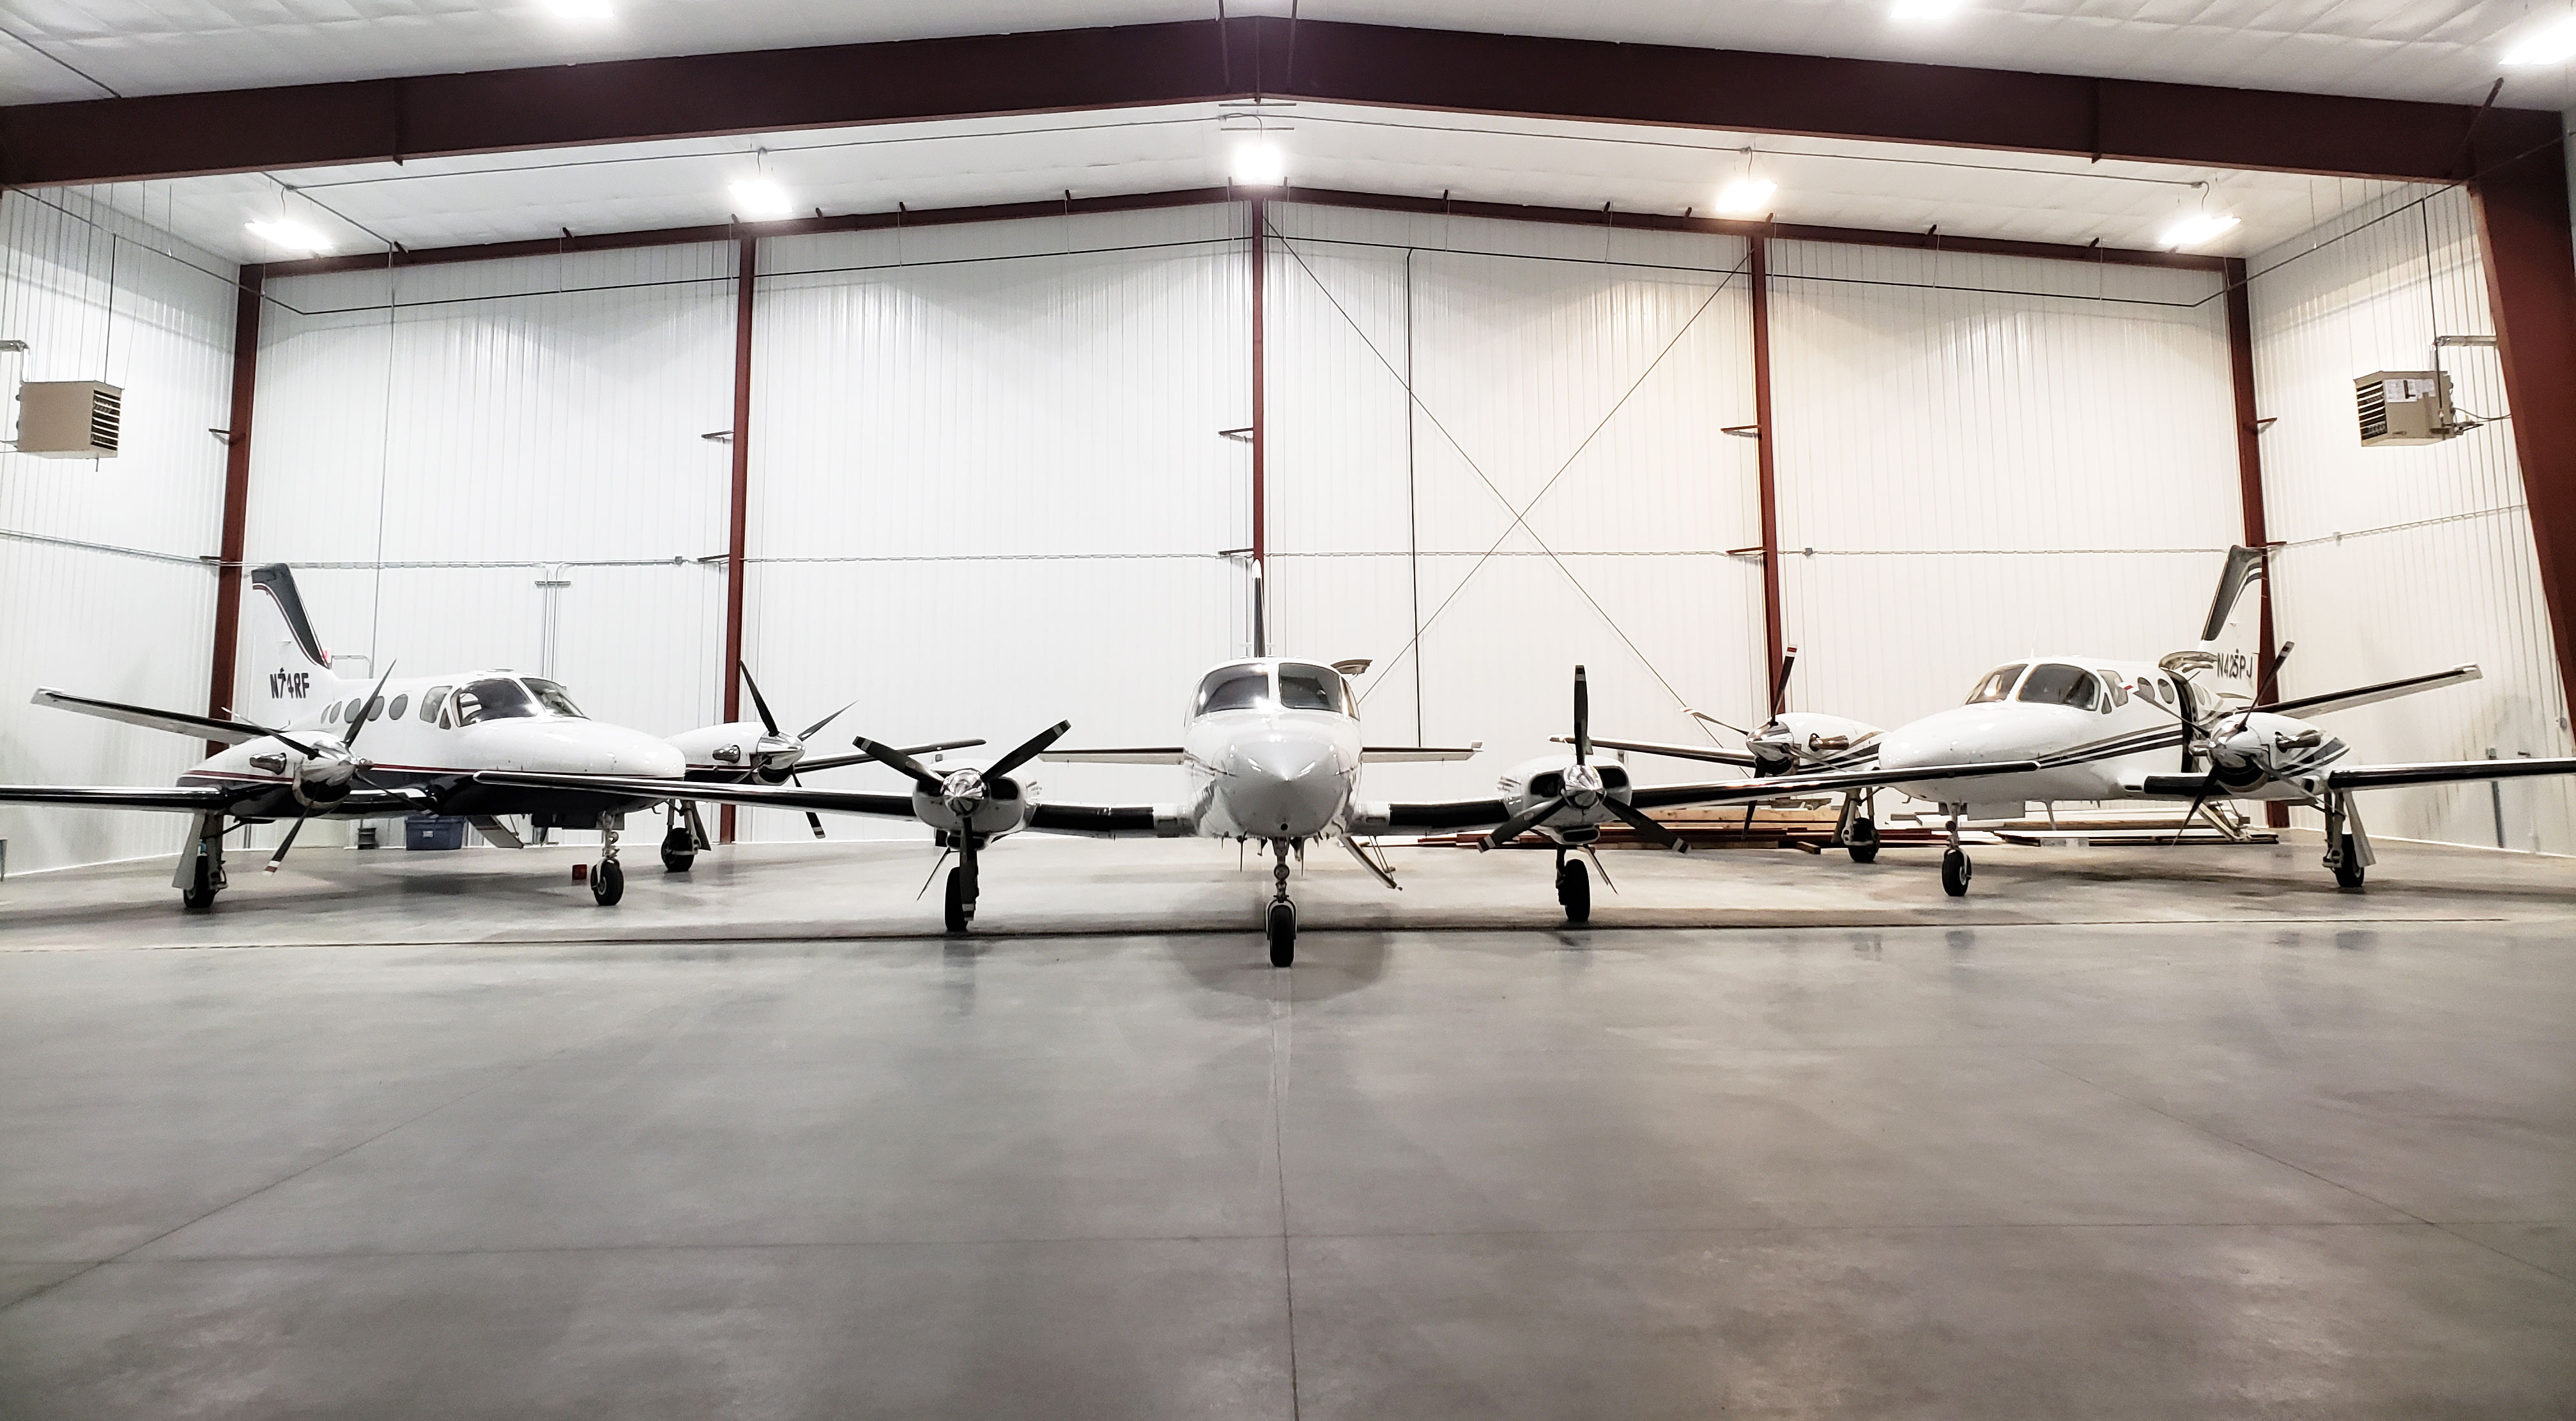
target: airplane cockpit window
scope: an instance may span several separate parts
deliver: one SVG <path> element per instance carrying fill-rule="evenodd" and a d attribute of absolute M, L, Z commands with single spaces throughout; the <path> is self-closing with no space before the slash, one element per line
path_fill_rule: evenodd
<path fill-rule="evenodd" d="M 1270 671 L 1265 666 L 1223 668 L 1208 675 L 1201 683 L 1193 714 L 1200 715 L 1221 711 L 1259 707 L 1270 701 Z"/>
<path fill-rule="evenodd" d="M 418 717 L 425 722 L 434 723 L 438 722 L 438 713 L 453 688 L 445 686 L 433 687 L 423 695 Z"/>
<path fill-rule="evenodd" d="M 1278 667 L 1279 702 L 1283 709 L 1329 711 L 1339 714 L 1348 714 L 1343 682 L 1339 673 L 1329 668 L 1299 663 L 1283 663 Z"/>
<path fill-rule="evenodd" d="M 2003 701 L 2009 697 L 2015 683 L 2026 668 L 2027 663 L 2016 663 L 1996 669 L 1980 682 L 1967 699 L 1967 705 Z"/>
<path fill-rule="evenodd" d="M 2099 701 L 2099 687 L 2095 676 L 2081 668 L 2057 663 L 2043 663 L 2033 668 L 2021 688 L 2017 699 L 2028 704 L 2061 704 L 2088 711 L 2096 708 Z"/>
<path fill-rule="evenodd" d="M 523 683 L 534 693 L 547 712 L 557 716 L 573 718 L 587 718 L 560 684 L 540 678 L 530 677 Z"/>
<path fill-rule="evenodd" d="M 516 681 L 503 678 L 494 678 L 468 684 L 454 693 L 455 720 L 459 726 L 468 726 L 487 721 L 512 718 L 532 718 L 543 714 L 538 700 Z"/>

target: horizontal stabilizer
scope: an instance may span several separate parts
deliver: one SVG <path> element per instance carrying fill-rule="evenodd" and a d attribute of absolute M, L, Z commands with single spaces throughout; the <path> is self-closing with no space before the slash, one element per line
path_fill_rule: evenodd
<path fill-rule="evenodd" d="M 151 729 L 161 730 L 198 739 L 237 744 L 261 738 L 269 733 L 264 728 L 235 721 L 155 709 L 78 696 L 50 688 L 40 688 L 30 697 L 32 703 Z"/>
<path fill-rule="evenodd" d="M 2283 701 L 2256 709 L 2284 715 L 2314 715 L 2372 704 L 2426 691 L 2482 679 L 2481 669 L 2473 664 L 2464 664 L 2450 670 L 2319 695 Z"/>
<path fill-rule="evenodd" d="M 1363 747 L 1362 763 L 1403 763 L 1467 760 L 1481 751 L 1483 742 L 1477 741 L 1465 747 Z"/>
<path fill-rule="evenodd" d="M 1177 765 L 1183 762 L 1186 753 L 1180 746 L 1081 749 L 1051 749 L 1040 753 L 1037 758 L 1049 762 Z"/>
<path fill-rule="evenodd" d="M 1756 758 L 1748 754 L 1720 749 L 1713 746 L 1629 741 L 1593 737 L 1591 743 L 1594 747 L 1637 752 L 1754 769 L 1757 764 Z M 1552 743 L 1572 743 L 1571 737 L 1551 736 Z"/>

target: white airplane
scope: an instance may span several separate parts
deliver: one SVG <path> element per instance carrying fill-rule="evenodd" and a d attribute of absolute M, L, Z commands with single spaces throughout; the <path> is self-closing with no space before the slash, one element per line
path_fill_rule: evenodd
<path fill-rule="evenodd" d="M 1995 668 L 1976 684 L 1965 703 L 1876 735 L 1874 761 L 1884 783 L 1907 796 L 1938 804 L 1949 828 L 1941 881 L 1951 897 L 1966 894 L 1973 869 L 1959 836 L 1961 819 L 2019 818 L 2029 802 L 2102 802 L 2132 800 L 2187 802 L 2186 827 L 2213 798 L 2300 804 L 2325 814 L 2327 846 L 2323 861 L 2343 888 L 2358 889 L 2375 857 L 2353 795 L 2361 789 L 2576 773 L 2576 757 L 2346 766 L 2347 744 L 2305 718 L 2479 679 L 2475 665 L 2257 707 L 2287 648 L 2247 697 L 2223 696 L 2195 678 L 2218 668 L 2225 654 L 2212 648 L 2225 632 L 2244 587 L 2261 576 L 2261 553 L 2232 548 L 2197 650 L 2169 654 L 2154 664 L 2080 655 L 2034 657 Z M 1846 838 L 1856 860 L 1875 856 L 1875 833 L 1847 802 L 1844 813 Z M 1700 758 L 1697 747 L 1602 741 L 1623 748 Z M 1981 763 L 1992 768 L 1963 776 L 1959 768 Z"/>
<path fill-rule="evenodd" d="M 687 769 L 684 752 L 662 738 L 588 718 L 559 683 L 498 668 L 394 679 L 391 667 L 372 683 L 336 675 L 306 616 L 290 570 L 273 564 L 252 570 L 250 619 L 279 658 L 264 687 L 275 725 L 160 710 L 39 689 L 33 702 L 228 746 L 161 789 L 103 786 L 0 786 L 0 802 L 153 810 L 191 815 L 195 824 L 173 879 L 186 909 L 204 912 L 227 883 L 223 840 L 241 826 L 285 820 L 293 824 L 265 866 L 274 872 L 309 818 L 396 818 L 423 813 L 465 815 L 486 838 L 508 848 L 520 843 L 496 816 L 528 814 L 539 825 L 599 828 L 604 836 L 603 859 L 589 879 L 598 902 L 613 905 L 623 892 L 616 841 L 623 816 L 660 800 L 572 789 L 530 790 L 476 783 L 478 770 L 522 770 L 617 776 L 678 777 Z"/>
<path fill-rule="evenodd" d="M 1828 792 L 1885 782 L 1876 770 L 1765 777 L 1700 785 L 1635 786 L 1621 766 L 1591 764 L 1586 675 L 1576 668 L 1574 753 L 1527 760 L 1502 777 L 1496 798 L 1419 803 L 1370 802 L 1355 797 L 1363 763 L 1462 759 L 1481 748 L 1372 747 L 1364 743 L 1349 682 L 1368 662 L 1317 663 L 1258 657 L 1218 666 L 1201 679 L 1177 746 L 1052 751 L 1070 725 L 1062 721 L 987 765 L 932 771 L 902 751 L 860 737 L 858 747 L 915 782 L 910 794 L 860 793 L 779 785 L 681 783 L 641 776 L 492 771 L 475 776 L 483 784 L 650 800 L 674 798 L 915 819 L 933 830 L 935 843 L 959 857 L 946 882 L 945 926 L 962 933 L 975 916 L 980 852 L 996 840 L 1023 830 L 1104 837 L 1200 837 L 1265 843 L 1274 854 L 1274 892 L 1264 916 L 1271 962 L 1284 968 L 1293 960 L 1297 910 L 1288 893 L 1289 863 L 1309 842 L 1337 839 L 1383 884 L 1398 887 L 1390 870 L 1356 841 L 1366 836 L 1493 826 L 1483 846 L 1500 847 L 1535 829 L 1556 849 L 1559 900 L 1574 923 L 1589 918 L 1589 876 L 1567 850 L 1587 850 L 1606 821 L 1619 819 L 1659 843 L 1679 850 L 1681 841 L 1641 811 L 1651 807 L 1761 799 L 1794 792 Z M 1051 802 L 1014 772 L 1039 757 L 1062 761 L 1173 764 L 1186 772 L 1185 797 L 1172 803 L 1120 805 Z M 1938 766 L 1908 769 L 1910 780 L 1939 780 Z"/>

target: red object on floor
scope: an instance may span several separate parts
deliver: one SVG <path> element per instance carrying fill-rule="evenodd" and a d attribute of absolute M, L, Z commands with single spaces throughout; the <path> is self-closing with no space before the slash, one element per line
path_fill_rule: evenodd
<path fill-rule="evenodd" d="M 575 884 L 587 882 L 589 866 L 586 862 L 577 862 L 572 866 L 571 879 Z"/>

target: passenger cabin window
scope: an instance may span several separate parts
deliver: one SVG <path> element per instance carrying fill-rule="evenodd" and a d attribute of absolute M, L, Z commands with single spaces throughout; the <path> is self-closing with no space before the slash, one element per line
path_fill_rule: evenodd
<path fill-rule="evenodd" d="M 2024 703 L 2065 705 L 2088 711 L 2096 709 L 2101 700 L 2098 682 L 2093 674 L 2075 666 L 2044 662 L 2033 668 L 2021 688 L 2017 699 Z"/>
<path fill-rule="evenodd" d="M 2015 683 L 2026 668 L 2026 662 L 1998 668 L 1981 681 L 1967 699 L 1967 704 L 1998 702 L 2008 699 Z"/>
<path fill-rule="evenodd" d="M 408 708 L 409 700 L 408 694 L 401 694 L 394 697 L 387 712 L 388 718 L 398 720 L 404 717 Z"/>
<path fill-rule="evenodd" d="M 1278 697 L 1281 708 L 1295 710 L 1321 710 L 1348 715 L 1344 683 L 1340 674 L 1330 668 L 1298 663 L 1282 663 L 1278 669 Z"/>
<path fill-rule="evenodd" d="M 538 699 L 516 681 L 494 678 L 473 683 L 455 691 L 453 699 L 456 723 L 462 727 L 489 721 L 513 718 L 533 718 L 543 714 Z"/>
<path fill-rule="evenodd" d="M 2105 714 L 2116 706 L 2125 706 L 2131 697 L 2128 683 L 2116 673 L 2105 670 L 2100 673 L 2103 685 L 2107 688 L 2109 700 L 2101 707 Z"/>
<path fill-rule="evenodd" d="M 1221 711 L 1260 707 L 1270 701 L 1270 672 L 1266 667 L 1226 667 L 1212 673 L 1202 681 L 1193 714 L 1200 715 Z"/>
<path fill-rule="evenodd" d="M 440 709 L 453 688 L 444 686 L 433 688 L 424 694 L 420 706 L 419 717 L 423 722 L 437 723 Z"/>
<path fill-rule="evenodd" d="M 557 716 L 573 718 L 587 718 L 560 684 L 544 679 L 529 677 L 523 682 L 548 712 Z"/>

